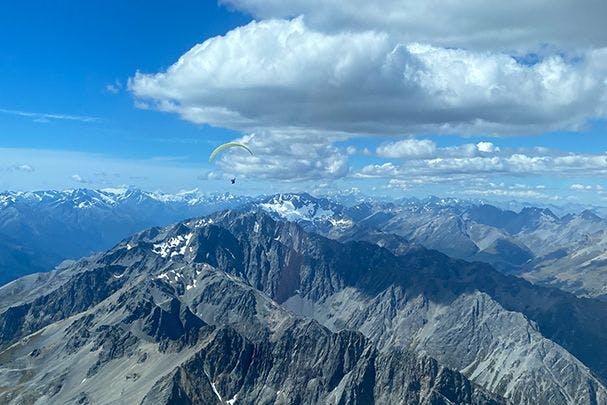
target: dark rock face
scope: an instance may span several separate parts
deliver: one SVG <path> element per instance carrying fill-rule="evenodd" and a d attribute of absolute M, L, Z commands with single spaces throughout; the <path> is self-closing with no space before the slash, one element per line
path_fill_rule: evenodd
<path fill-rule="evenodd" d="M 0 344 L 5 344 L 20 336 L 34 332 L 53 322 L 81 312 L 100 302 L 122 286 L 122 282 L 112 276 L 116 271 L 121 272 L 125 269 L 119 266 L 108 266 L 100 269 L 80 273 L 63 285 L 46 295 L 42 295 L 31 302 L 12 307 L 0 314 L 0 323 L 3 327 L 0 332 Z"/>
<path fill-rule="evenodd" d="M 132 350 L 135 346 L 137 342 L 137 338 L 130 332 L 125 330 L 119 326 L 114 326 L 102 325 L 96 329 L 96 336 L 92 346 L 92 351 L 99 351 L 98 360 L 89 369 L 87 373 L 87 377 L 91 377 L 95 375 L 98 369 L 111 361 L 128 355 L 132 355 Z"/>
<path fill-rule="evenodd" d="M 460 374 L 443 368 L 430 358 L 421 359 L 409 352 L 395 351 L 387 355 L 378 353 L 362 335 L 353 332 L 331 333 L 314 323 L 295 323 L 277 342 L 251 343 L 230 329 L 220 329 L 209 344 L 185 363 L 163 378 L 155 388 L 144 397 L 143 403 L 158 403 L 160 397 L 164 403 L 181 403 L 188 404 L 237 402 L 241 403 L 272 404 L 276 403 L 293 404 L 333 403 L 348 404 L 397 403 L 438 403 L 497 404 L 501 401 L 477 390 Z"/>
<path fill-rule="evenodd" d="M 375 244 L 357 241 L 342 243 L 309 233 L 293 223 L 276 221 L 263 212 L 246 213 L 229 211 L 163 228 L 156 228 L 131 237 L 103 255 L 81 261 L 56 274 L 46 290 L 45 279 L 31 282 L 31 292 L 10 303 L 11 288 L 0 288 L 0 326 L 0 403 L 29 403 L 39 399 L 51 403 L 110 403 L 119 399 L 134 403 L 156 404 L 239 403 L 321 403 L 366 404 L 372 403 L 469 404 L 518 403 L 590 404 L 607 402 L 604 367 L 606 327 L 589 323 L 607 316 L 606 304 L 535 285 L 497 272 L 487 265 L 463 262 L 417 246 L 404 248 L 400 257 Z M 406 242 L 377 234 L 389 244 Z"/>

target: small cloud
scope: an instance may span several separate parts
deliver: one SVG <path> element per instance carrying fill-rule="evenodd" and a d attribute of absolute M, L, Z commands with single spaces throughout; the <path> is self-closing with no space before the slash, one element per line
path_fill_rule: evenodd
<path fill-rule="evenodd" d="M 34 168 L 27 164 L 15 164 L 2 168 L 0 168 L 0 171 L 13 172 L 33 172 Z"/>
<path fill-rule="evenodd" d="M 69 121 L 92 122 L 96 122 L 100 120 L 98 117 L 88 116 L 75 115 L 52 113 L 41 113 L 25 111 L 6 109 L 0 108 L 0 113 L 5 114 L 13 115 L 21 117 L 31 118 L 36 122 L 43 123 L 47 123 L 51 121 Z"/>
<path fill-rule="evenodd" d="M 24 172 L 28 173 L 34 171 L 34 168 L 29 165 L 25 164 L 21 164 L 17 163 L 18 164 L 14 164 L 6 166 L 0 166 L 0 172 Z"/>
<path fill-rule="evenodd" d="M 73 174 L 71 177 L 71 178 L 73 181 L 81 183 L 85 181 L 83 179 L 80 175 L 76 174 Z"/>
<path fill-rule="evenodd" d="M 30 165 L 24 164 L 22 165 L 18 165 L 16 168 L 16 170 L 20 171 L 29 172 L 33 172 L 34 170 Z"/>
<path fill-rule="evenodd" d="M 349 155 L 353 155 L 357 153 L 357 149 L 353 146 L 348 146 L 346 149 L 346 153 Z"/>
<path fill-rule="evenodd" d="M 388 188 L 392 189 L 407 190 L 410 188 L 410 184 L 408 181 L 400 179 L 391 179 L 388 184 Z"/>
<path fill-rule="evenodd" d="M 107 84 L 105 88 L 107 92 L 114 94 L 117 94 L 120 90 L 119 88 L 112 84 Z"/>
<path fill-rule="evenodd" d="M 571 190 L 582 191 L 592 190 L 592 186 L 588 185 L 578 184 L 572 184 L 570 187 Z"/>
<path fill-rule="evenodd" d="M 135 100 L 134 104 L 136 108 L 143 110 L 148 110 L 150 109 L 150 105 L 147 103 L 139 100 Z"/>
<path fill-rule="evenodd" d="M 226 177 L 225 175 L 216 171 L 206 171 L 197 176 L 198 181 L 199 180 L 219 180 Z"/>
<path fill-rule="evenodd" d="M 116 80 L 115 81 L 114 83 L 107 84 L 105 87 L 106 92 L 113 94 L 115 94 L 119 93 L 122 88 L 122 85 L 120 81 Z"/>
<path fill-rule="evenodd" d="M 399 141 L 385 144 L 378 147 L 376 151 L 378 156 L 391 158 L 427 158 L 433 156 L 435 153 L 437 148 L 433 141 L 427 140 L 406 139 Z"/>
<path fill-rule="evenodd" d="M 478 151 L 485 153 L 490 153 L 499 152 L 500 149 L 490 142 L 480 142 L 476 144 Z"/>
<path fill-rule="evenodd" d="M 523 190 L 501 189 L 468 189 L 463 191 L 464 194 L 476 195 L 481 196 L 507 197 L 514 198 L 546 198 L 554 200 L 558 197 L 555 197 L 546 195 L 533 190 Z"/>

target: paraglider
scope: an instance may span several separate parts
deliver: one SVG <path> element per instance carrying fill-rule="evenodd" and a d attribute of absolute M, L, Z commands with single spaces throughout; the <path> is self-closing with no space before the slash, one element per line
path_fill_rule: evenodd
<path fill-rule="evenodd" d="M 246 150 L 253 156 L 253 152 L 245 145 L 241 143 L 237 142 L 229 142 L 219 146 L 214 150 L 212 152 L 209 157 L 209 162 L 212 163 L 216 156 L 218 154 L 222 151 L 226 149 L 234 147 L 238 147 L 242 148 Z M 230 178 L 231 184 L 235 184 L 236 180 L 235 176 L 234 178 Z"/>
<path fill-rule="evenodd" d="M 238 147 L 243 148 L 246 150 L 253 156 L 253 152 L 245 145 L 241 143 L 237 142 L 228 142 L 217 147 L 211 154 L 209 158 L 209 162 L 212 162 L 218 153 L 219 153 L 226 149 L 234 147 Z"/>

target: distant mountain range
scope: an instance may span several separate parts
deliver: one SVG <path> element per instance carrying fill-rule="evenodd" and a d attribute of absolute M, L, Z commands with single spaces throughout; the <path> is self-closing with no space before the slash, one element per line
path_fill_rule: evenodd
<path fill-rule="evenodd" d="M 294 221 L 305 229 L 339 241 L 368 241 L 380 244 L 398 254 L 418 246 L 437 250 L 456 258 L 489 263 L 502 272 L 518 275 L 536 284 L 553 286 L 572 292 L 577 295 L 607 299 L 607 221 L 593 211 L 588 210 L 558 215 L 548 208 L 527 207 L 514 211 L 478 202 L 431 197 L 426 199 L 377 200 L 348 192 L 327 198 L 317 198 L 305 193 L 284 194 L 256 197 L 238 197 L 231 195 L 205 195 L 197 191 L 174 194 L 149 193 L 134 189 L 116 189 L 96 190 L 79 189 L 61 192 L 0 193 L 0 285 L 26 274 L 50 270 L 65 259 L 77 259 L 109 248 L 127 236 L 152 226 L 166 225 L 183 219 L 201 216 L 223 209 L 238 209 L 242 211 L 261 208 L 277 219 Z"/>
<path fill-rule="evenodd" d="M 122 401 L 135 404 L 339 403 L 344 404 L 394 403 L 443 404 L 607 404 L 607 303 L 536 285 L 517 277 L 497 272 L 490 265 L 454 259 L 391 234 L 367 233 L 374 243 L 353 240 L 341 242 L 307 231 L 295 222 L 274 219 L 282 206 L 292 208 L 279 214 L 307 217 L 307 225 L 348 238 L 357 235 L 360 217 L 368 218 L 364 207 L 310 206 L 310 195 L 282 195 L 251 203 L 247 206 L 144 231 L 123 240 L 112 249 L 46 273 L 27 276 L 0 288 L 0 403 L 56 403 L 107 404 Z M 398 256 L 390 251 L 400 246 Z"/>
<path fill-rule="evenodd" d="M 42 271 L 49 271 L 65 259 L 76 259 L 108 249 L 124 238 L 134 233 L 155 225 L 164 225 L 191 217 L 206 215 L 214 211 L 236 207 L 252 199 L 247 197 L 236 197 L 230 194 L 205 196 L 196 191 L 179 193 L 174 195 L 144 192 L 136 189 L 113 189 L 99 190 L 78 189 L 65 191 L 17 192 L 0 193 L 0 285 L 26 274 Z"/>
<path fill-rule="evenodd" d="M 489 263 L 502 272 L 519 275 L 534 283 L 558 287 L 578 295 L 607 299 L 607 220 L 589 210 L 557 216 L 548 208 L 526 207 L 517 212 L 488 205 L 453 199 L 430 198 L 423 200 L 412 199 L 389 202 L 368 201 L 347 207 L 327 198 L 316 198 L 307 194 L 280 194 L 255 204 L 270 213 L 273 217 L 297 222 L 307 230 L 341 241 L 356 240 L 377 241 L 396 253 L 415 245 L 437 250 L 456 258 Z"/>

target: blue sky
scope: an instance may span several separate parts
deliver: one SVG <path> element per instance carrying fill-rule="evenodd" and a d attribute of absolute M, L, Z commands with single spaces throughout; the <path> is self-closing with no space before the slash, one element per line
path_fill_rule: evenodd
<path fill-rule="evenodd" d="M 133 98 L 124 88 L 128 79 L 137 71 L 154 71 L 170 65 L 183 53 L 202 39 L 224 33 L 234 26 L 248 22 L 251 18 L 222 9 L 211 2 L 181 2 L 179 7 L 168 7 L 166 2 L 158 1 L 143 2 L 97 1 L 86 2 L 68 1 L 53 3 L 40 1 L 5 5 L 0 16 L 0 58 L 1 79 L 0 108 L 5 110 L 93 117 L 98 119 L 93 122 L 61 120 L 39 120 L 6 113 L 0 115 L 3 147 L 69 150 L 103 153 L 121 157 L 136 158 L 186 154 L 192 147 L 182 142 L 171 143 L 167 140 L 200 140 L 229 137 L 229 131 L 210 131 L 204 127 L 187 124 L 176 117 L 134 108 Z M 105 88 L 110 84 L 119 91 L 114 94 Z"/>
<path fill-rule="evenodd" d="M 412 1 L 384 0 L 383 13 L 376 13 L 363 2 L 318 1 L 224 0 L 220 5 L 210 1 L 184 1 L 175 5 L 159 1 L 15 2 L 1 6 L 0 19 L 0 188 L 15 190 L 56 188 L 133 186 L 170 192 L 185 189 L 255 193 L 289 190 L 322 193 L 352 188 L 371 194 L 418 195 L 434 194 L 457 197 L 603 204 L 607 194 L 607 139 L 607 33 L 597 15 L 604 15 L 601 3 L 581 11 L 571 1 L 537 2 L 537 7 L 551 7 L 551 15 L 541 19 L 530 18 L 524 1 L 516 0 L 505 10 L 483 9 L 466 0 L 456 8 L 420 8 Z M 256 157 L 229 151 L 211 167 L 206 160 L 214 146 L 235 138 L 250 145 Z M 446 25 L 439 22 L 460 20 L 465 14 L 466 23 Z M 233 188 L 226 179 L 233 175 L 240 179 Z M 518 35 L 509 34 L 514 26 L 521 29 Z M 488 18 L 498 11 L 500 19 Z"/>

